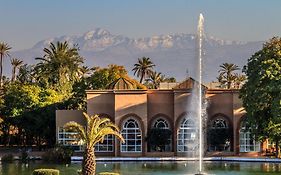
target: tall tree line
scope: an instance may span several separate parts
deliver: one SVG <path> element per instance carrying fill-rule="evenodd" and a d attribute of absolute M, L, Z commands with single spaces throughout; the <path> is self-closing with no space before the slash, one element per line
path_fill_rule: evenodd
<path fill-rule="evenodd" d="M 86 89 L 107 89 L 109 84 L 121 77 L 125 77 L 138 88 L 146 88 L 135 80 L 129 77 L 128 73 L 124 66 L 114 65 L 110 65 L 106 68 L 94 67 L 90 68 L 83 65 L 84 59 L 79 54 L 79 49 L 77 45 L 71 46 L 66 42 L 50 43 L 49 47 L 44 48 L 42 57 L 35 58 L 37 63 L 33 65 L 26 64 L 18 58 L 11 58 L 10 52 L 12 48 L 6 42 L 0 42 L 1 67 L 0 72 L 0 85 L 0 142 L 6 145 L 12 144 L 23 145 L 31 145 L 35 144 L 40 147 L 44 145 L 55 145 L 55 111 L 58 109 L 80 109 L 85 110 L 86 104 Z M 9 59 L 12 65 L 11 78 L 3 75 L 3 60 Z"/>

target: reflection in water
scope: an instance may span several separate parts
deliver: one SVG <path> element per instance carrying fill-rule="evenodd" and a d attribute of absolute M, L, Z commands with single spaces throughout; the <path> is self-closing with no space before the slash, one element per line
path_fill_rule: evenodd
<path fill-rule="evenodd" d="M 196 169 L 196 162 L 186 162 L 181 162 L 98 162 L 97 167 L 98 172 L 106 171 L 117 172 L 121 175 L 181 175 L 192 174 Z M 281 173 L 281 164 L 275 163 L 265 163 L 233 162 L 204 162 L 204 168 L 206 172 L 210 174 L 223 175 L 227 174 L 228 175 L 261 175 L 265 174 L 270 175 L 276 175 Z M 60 175 L 77 175 L 77 170 L 82 168 L 80 163 L 72 164 L 68 166 L 64 165 L 44 164 L 40 162 L 30 162 L 28 165 L 15 162 L 13 163 L 4 163 L 0 164 L 0 175 L 30 175 L 34 169 L 39 168 L 55 168 L 60 170 Z"/>

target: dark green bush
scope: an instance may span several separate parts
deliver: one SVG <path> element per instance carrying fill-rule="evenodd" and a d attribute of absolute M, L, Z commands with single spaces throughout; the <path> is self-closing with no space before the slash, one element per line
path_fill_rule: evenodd
<path fill-rule="evenodd" d="M 42 159 L 45 161 L 49 162 L 62 163 L 67 163 L 71 162 L 71 157 L 73 154 L 73 150 L 71 148 L 63 146 L 57 146 L 54 148 L 49 150 L 42 155 Z"/>
<path fill-rule="evenodd" d="M 33 175 L 59 175 L 59 170 L 55 169 L 35 169 L 32 174 Z"/>
<path fill-rule="evenodd" d="M 3 162 L 11 162 L 15 159 L 14 158 L 13 154 L 7 154 L 3 156 L 2 155 L 1 160 Z"/>

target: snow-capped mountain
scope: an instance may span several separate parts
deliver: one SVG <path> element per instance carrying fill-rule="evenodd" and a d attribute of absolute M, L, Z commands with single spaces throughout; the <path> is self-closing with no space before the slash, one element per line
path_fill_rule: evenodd
<path fill-rule="evenodd" d="M 183 34 L 185 33 L 175 34 L 159 35 L 150 37 L 140 38 L 130 38 L 125 36 L 112 34 L 108 31 L 100 28 L 97 28 L 81 35 L 71 36 L 61 36 L 40 41 L 31 48 L 26 50 L 13 52 L 12 55 L 16 57 L 21 58 L 27 63 L 32 64 L 36 63 L 34 58 L 43 56 L 43 48 L 48 47 L 51 42 L 64 41 L 68 41 L 70 45 L 78 44 L 80 49 L 80 53 L 85 59 L 85 64 L 91 67 L 94 66 L 106 66 L 109 64 L 116 64 L 125 65 L 131 75 L 130 71 L 137 59 L 144 56 L 149 57 L 156 65 L 156 70 L 161 72 L 169 76 L 173 76 L 180 80 L 184 79 L 187 76 L 193 76 L 196 60 L 197 47 L 196 44 L 196 35 L 192 34 Z M 235 63 L 241 67 L 246 64 L 247 59 L 255 52 L 262 47 L 262 42 L 250 42 L 228 41 L 209 36 L 204 37 L 204 77 L 205 81 L 215 80 L 218 73 L 219 65 L 225 62 Z M 188 69 L 189 75 L 186 74 Z"/>

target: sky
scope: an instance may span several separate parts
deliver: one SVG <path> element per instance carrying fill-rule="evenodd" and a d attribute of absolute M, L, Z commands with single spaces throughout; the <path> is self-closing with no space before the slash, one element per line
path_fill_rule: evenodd
<path fill-rule="evenodd" d="M 181 33 L 195 33 L 199 14 L 203 13 L 205 20 L 205 30 L 207 34 L 222 39 L 244 41 L 263 41 L 275 36 L 281 36 L 281 15 L 280 10 L 281 4 L 281 0 L 79 0 L 0 0 L 0 14 L 1 18 L 0 27 L 0 41 L 5 41 L 16 50 L 28 49 L 41 40 L 57 36 L 82 34 L 95 28 L 100 27 L 108 30 L 113 34 L 126 36 L 136 38 L 143 37 L 147 37 L 160 34 Z"/>

